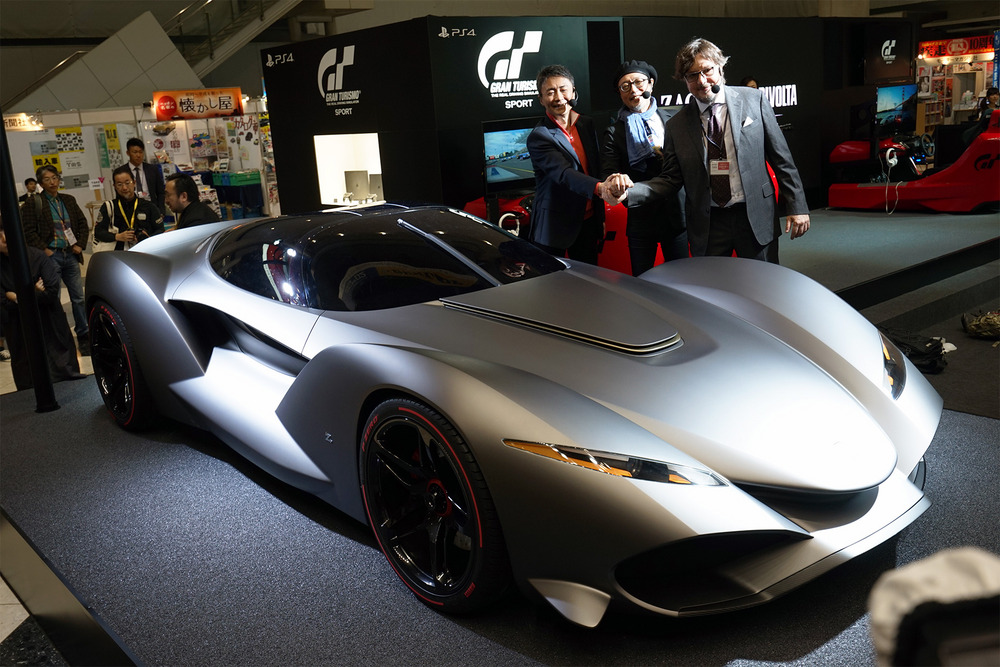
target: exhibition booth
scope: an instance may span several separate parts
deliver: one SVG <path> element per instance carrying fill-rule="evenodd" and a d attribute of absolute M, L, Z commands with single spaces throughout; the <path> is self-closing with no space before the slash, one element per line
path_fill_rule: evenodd
<path fill-rule="evenodd" d="M 150 106 L 5 115 L 4 120 L 18 196 L 25 193 L 23 180 L 34 177 L 36 169 L 45 165 L 55 166 L 63 176 L 63 191 L 75 197 L 82 208 L 90 213 L 92 225 L 101 202 L 114 198 L 111 176 L 114 169 L 128 162 L 126 143 L 133 137 L 142 139 L 146 147 L 146 162 L 158 165 L 164 176 L 179 171 L 194 174 L 200 182 L 201 197 L 224 219 L 260 216 L 276 211 L 278 203 L 266 106 L 263 100 L 247 100 L 241 114 L 224 117 L 158 119 Z"/>

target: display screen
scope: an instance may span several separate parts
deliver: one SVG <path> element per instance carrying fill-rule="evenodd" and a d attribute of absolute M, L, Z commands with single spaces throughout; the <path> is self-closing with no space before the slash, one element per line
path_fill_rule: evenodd
<path fill-rule="evenodd" d="M 877 87 L 875 123 L 880 136 L 907 134 L 913 134 L 916 130 L 916 110 L 917 84 L 912 84 Z"/>
<path fill-rule="evenodd" d="M 528 136 L 538 121 L 538 117 L 483 122 L 484 175 L 487 193 L 493 193 L 526 189 L 534 188 L 534 172 L 526 144 Z"/>

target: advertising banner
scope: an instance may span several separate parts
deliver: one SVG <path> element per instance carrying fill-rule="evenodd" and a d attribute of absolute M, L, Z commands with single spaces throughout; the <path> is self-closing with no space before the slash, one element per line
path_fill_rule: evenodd
<path fill-rule="evenodd" d="M 901 81 L 913 78 L 912 64 L 914 55 L 913 51 L 912 26 L 906 23 L 892 22 L 894 23 L 876 23 L 866 26 L 865 71 L 865 83 L 876 83 L 897 80 Z"/>
<path fill-rule="evenodd" d="M 243 114 L 241 89 L 237 87 L 193 90 L 158 91 L 154 93 L 153 104 L 157 121 L 165 121 L 176 119 L 191 119 L 238 116 Z"/>
<path fill-rule="evenodd" d="M 932 58 L 953 57 L 984 53 L 993 53 L 993 35 L 980 35 L 982 36 L 920 42 L 918 51 L 926 58 Z"/>

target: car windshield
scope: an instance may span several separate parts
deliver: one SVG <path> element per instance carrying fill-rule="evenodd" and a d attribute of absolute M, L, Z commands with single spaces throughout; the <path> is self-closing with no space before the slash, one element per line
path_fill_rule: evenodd
<path fill-rule="evenodd" d="M 265 220 L 236 227 L 219 237 L 212 254 L 212 267 L 226 280 L 248 291 L 287 303 L 325 310 L 367 311 L 421 303 L 533 278 L 565 268 L 562 263 L 527 242 L 476 218 L 449 209 L 382 207 L 370 211 L 318 214 L 307 217 Z"/>

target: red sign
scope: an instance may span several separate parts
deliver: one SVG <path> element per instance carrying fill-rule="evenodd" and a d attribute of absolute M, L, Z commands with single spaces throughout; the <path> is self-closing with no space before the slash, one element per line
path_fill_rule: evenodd
<path fill-rule="evenodd" d="M 925 58 L 931 58 L 952 57 L 993 52 L 992 35 L 984 35 L 968 38 L 958 38 L 951 40 L 942 40 L 923 42 L 919 42 L 919 53 L 923 54 Z"/>
<path fill-rule="evenodd" d="M 237 87 L 180 91 L 159 91 L 154 94 L 153 106 L 157 120 L 186 119 L 238 116 L 243 114 L 241 89 Z"/>

